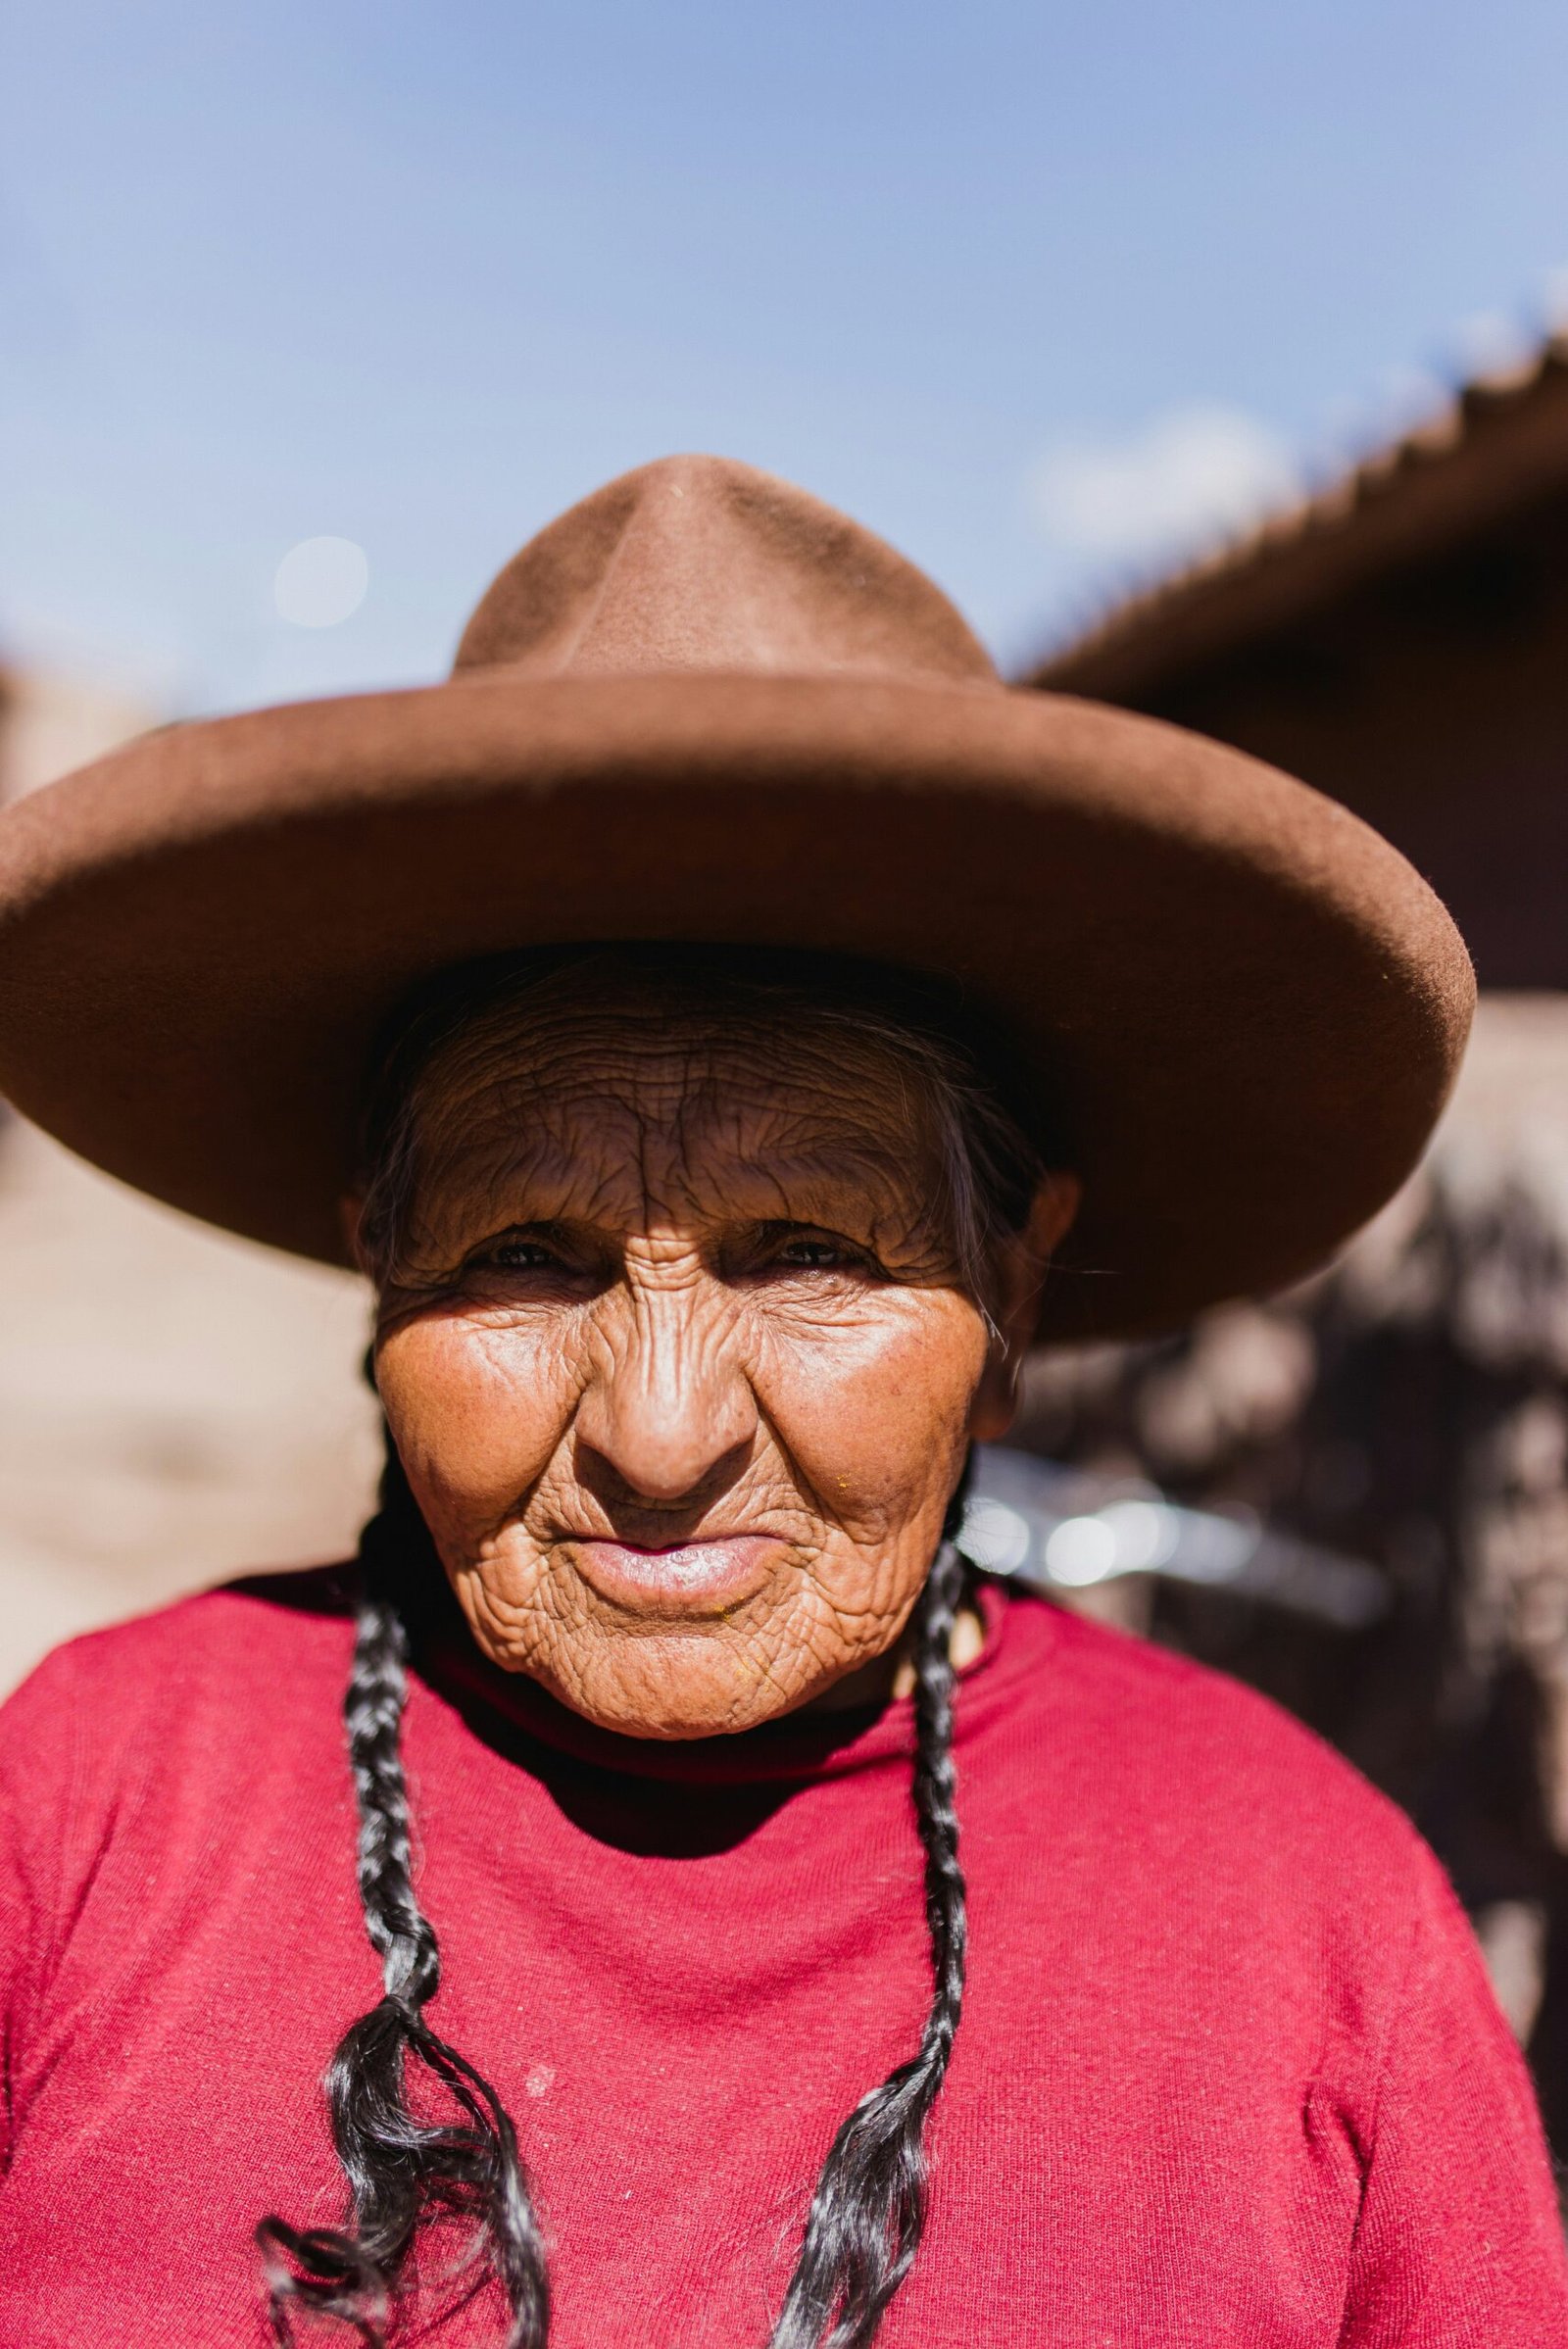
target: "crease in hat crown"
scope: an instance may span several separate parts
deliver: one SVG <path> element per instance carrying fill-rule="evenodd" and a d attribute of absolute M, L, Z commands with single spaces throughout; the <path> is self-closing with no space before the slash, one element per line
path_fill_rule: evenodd
<path fill-rule="evenodd" d="M 539 676 L 715 671 L 748 674 L 874 676 L 1001 687 L 993 662 L 956 609 L 923 573 L 870 531 L 791 484 L 738 462 L 710 456 L 675 456 L 626 473 L 574 506 L 530 540 L 494 580 L 467 624 L 458 651 L 455 675 L 493 671 Z"/>

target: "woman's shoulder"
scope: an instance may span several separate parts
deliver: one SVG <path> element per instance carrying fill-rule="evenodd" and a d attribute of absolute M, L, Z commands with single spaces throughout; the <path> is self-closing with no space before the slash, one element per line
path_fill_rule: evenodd
<path fill-rule="evenodd" d="M 72 1947 L 91 1951 L 94 1968 L 133 1915 L 144 1932 L 159 1901 L 177 1904 L 191 1884 L 218 1885 L 225 1868 L 245 1879 L 266 1871 L 270 1838 L 305 1831 L 325 1806 L 333 1833 L 347 1830 L 352 1800 L 342 1760 L 341 1704 L 353 1635 L 350 1574 L 339 1570 L 260 1579 L 220 1589 L 68 1642 L 49 1655 L 0 1708 L 0 2032 L 8 2016 L 39 2013 L 38 2003 Z"/>
<path fill-rule="evenodd" d="M 54 1760 L 79 1783 L 98 1757 L 122 1765 L 146 1758 L 150 1739 L 171 1750 L 220 1717 L 228 1741 L 241 1734 L 248 1714 L 266 1712 L 275 1726 L 279 1709 L 315 1701 L 321 1682 L 340 1688 L 353 1639 L 353 1568 L 341 1565 L 255 1576 L 189 1596 L 147 1613 L 69 1640 L 49 1653 L 0 1707 L 0 1784 L 20 1774 L 36 1790 Z"/>
<path fill-rule="evenodd" d="M 1042 1601 L 1020 1600 L 1018 1629 L 1033 1661 L 1018 1715 L 1020 1764 L 1059 1782 L 1065 1772 L 1084 1805 L 1140 1825 L 1142 1834 L 1194 1868 L 1246 1871 L 1265 1862 L 1270 1875 L 1296 1867 L 1321 1884 L 1358 1879 L 1363 1890 L 1397 1880 L 1408 1888 L 1433 1863 L 1409 1817 L 1342 1753 L 1276 1702 L 1247 1685 L 1155 1643 Z"/>
<path fill-rule="evenodd" d="M 1310 1729 L 1259 1692 L 1167 1649 L 1047 1604 L 1027 1602 L 1017 1627 L 1031 1660 L 1004 1748 L 1001 1807 L 986 1823 L 1007 1837 L 1011 1905 L 1026 1939 L 1062 1915 L 1098 1949 L 1101 1918 L 1114 1912 L 1122 1951 L 1160 1951 L 1178 2006 L 1217 1999 L 1216 2015 L 1253 2011 L 1259 2031 L 1299 2055 L 1365 2088 L 1399 2011 L 1432 1981 L 1454 2010 L 1485 2017 L 1491 2005 L 1473 1939 L 1443 1867 L 1407 1814 Z M 972 1772 L 970 1809 L 978 1814 L 987 1799 Z"/>

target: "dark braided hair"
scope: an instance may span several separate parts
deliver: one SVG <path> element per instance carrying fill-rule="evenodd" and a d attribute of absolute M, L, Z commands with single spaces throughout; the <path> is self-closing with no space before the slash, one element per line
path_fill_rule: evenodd
<path fill-rule="evenodd" d="M 433 1579 L 442 1570 L 389 1437 L 380 1509 L 362 1534 L 358 1632 L 345 1710 L 360 1822 L 359 1879 L 368 1937 L 383 1961 L 383 1997 L 344 2034 L 326 2077 L 333 2137 L 351 2194 L 343 2227 L 299 2229 L 272 2216 L 260 2227 L 274 2340 L 288 2345 L 296 2310 L 341 2319 L 368 2349 L 382 2349 L 412 2270 L 422 2224 L 444 2218 L 468 2225 L 468 2275 L 484 2267 L 503 2288 L 511 2315 L 503 2349 L 547 2349 L 550 2305 L 544 2247 L 512 2122 L 496 2091 L 423 2018 L 441 1980 L 438 1942 L 413 1892 L 407 1789 L 399 1750 L 408 1648 L 405 1605 L 412 1560 Z M 952 1754 L 954 1671 L 950 1647 L 965 1571 L 955 1543 L 961 1484 L 911 1624 L 916 1739 L 913 1787 L 933 1966 L 933 1997 L 916 2053 L 863 2097 L 837 2131 L 816 2183 L 799 2256 L 767 2349 L 867 2349 L 919 2248 L 926 2208 L 925 2124 L 949 2067 L 962 2005 L 966 1930 Z M 978 1238 L 1018 1226 L 1046 1157 L 1012 1113 L 1018 1093 L 974 1057 L 964 1026 L 898 993 L 890 1012 L 885 984 L 810 972 L 808 958 L 728 956 L 710 971 L 700 949 L 683 957 L 686 989 L 760 999 L 785 1011 L 856 1015 L 919 1056 L 913 1071 L 942 1107 L 960 1158 L 953 1203 Z M 561 960 L 512 957 L 451 980 L 407 1011 L 387 1047 L 368 1121 L 368 1185 L 382 1236 L 392 1233 L 405 1200 L 414 1096 L 421 1069 L 476 1013 L 524 992 Z M 451 2100 L 451 2119 L 423 2122 L 409 2103 L 410 2060 Z"/>
<path fill-rule="evenodd" d="M 351 2188 L 350 2227 L 298 2229 L 271 2216 L 257 2229 L 267 2271 L 272 2331 L 279 2344 L 291 2341 L 290 2310 L 300 2306 L 346 2321 L 369 2349 L 380 2349 L 398 2294 L 399 2276 L 421 2221 L 436 2214 L 468 2220 L 474 2253 L 486 2255 L 504 2286 L 512 2315 L 504 2349 L 544 2349 L 548 2331 L 549 2292 L 543 2246 L 510 2115 L 484 2077 L 425 2023 L 423 2009 L 439 1988 L 441 1964 L 437 1939 L 412 1889 L 408 1793 L 399 1745 L 407 1688 L 408 1636 L 396 1599 L 397 1582 L 406 1571 L 409 1523 L 424 1531 L 390 1439 L 378 1511 L 361 1534 L 357 1637 L 345 1702 L 349 1754 L 359 1812 L 358 1878 L 368 1935 L 383 1962 L 383 1996 L 345 2034 L 330 2063 L 326 2083 L 334 2144 Z M 407 2090 L 411 2056 L 449 2092 L 460 2117 L 442 2124 L 421 2124 L 410 2107 Z"/>
<path fill-rule="evenodd" d="M 767 2349 L 864 2349 L 913 2261 L 923 2227 L 926 2202 L 925 2121 L 946 2075 L 960 2016 L 966 1950 L 965 1885 L 958 1860 L 955 1772 L 952 1758 L 953 1693 L 952 1634 L 963 1586 L 962 1560 L 950 1540 L 945 1540 L 918 1605 L 914 1642 L 916 1748 L 913 1785 L 915 1812 L 925 1858 L 925 1899 L 933 1961 L 934 1994 L 917 2054 L 862 2099 L 838 2130 L 817 2183 L 798 2263 Z"/>

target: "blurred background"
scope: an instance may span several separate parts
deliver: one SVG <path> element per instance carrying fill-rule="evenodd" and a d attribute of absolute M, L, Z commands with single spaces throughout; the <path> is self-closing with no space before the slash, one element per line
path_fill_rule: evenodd
<path fill-rule="evenodd" d="M 674 449 L 715 449 L 790 475 L 890 536 L 956 595 L 1012 676 L 1170 715 L 1279 760 L 1372 818 L 1434 878 L 1471 940 L 1488 997 L 1459 1094 L 1425 1168 L 1340 1267 L 1292 1297 L 1228 1307 L 1165 1345 L 1042 1360 L 1030 1375 L 1019 1440 L 1079 1475 L 1080 1502 L 1146 1490 L 1365 1568 L 1375 1606 L 1317 1605 L 1310 1575 L 1182 1578 L 1172 1563 L 1062 1576 L 1071 1600 L 1245 1675 L 1317 1725 L 1414 1813 L 1456 1876 L 1563 2150 L 1568 2148 L 1568 17 L 1554 0 L 1319 0 L 1311 9 L 1213 0 L 1071 11 L 1017 0 L 533 5 L 225 5 L 12 0 L 0 45 L 0 790 L 13 797 L 168 717 L 440 675 L 484 581 L 550 515 L 616 471 Z M 367 1507 L 376 1449 L 355 1285 L 207 1232 L 126 1194 L 13 1120 L 0 1129 L 0 1688 L 65 1635 L 238 1570 L 338 1554 Z"/>

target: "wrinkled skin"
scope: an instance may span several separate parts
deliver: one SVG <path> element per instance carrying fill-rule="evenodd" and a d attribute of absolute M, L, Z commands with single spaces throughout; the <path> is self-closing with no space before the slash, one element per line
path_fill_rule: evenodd
<path fill-rule="evenodd" d="M 419 1114 L 414 1209 L 378 1307 L 377 1385 L 411 1483 L 479 1647 L 601 1726 L 639 1737 L 680 1738 L 747 1729 L 804 1704 L 887 1686 L 971 1438 L 996 1440 L 1009 1423 L 1013 1378 L 1047 1258 L 1071 1215 L 1076 1186 L 1059 1176 L 1043 1187 L 1028 1231 L 1001 1247 L 984 1305 L 965 1290 L 929 1202 L 941 1194 L 934 1143 L 912 1128 L 907 1087 L 894 1068 L 846 1070 L 840 1052 L 763 1022 L 676 1020 L 636 1003 L 564 1002 L 540 1012 L 504 1054 L 456 1054 L 431 1072 Z"/>

